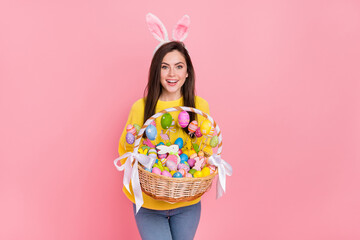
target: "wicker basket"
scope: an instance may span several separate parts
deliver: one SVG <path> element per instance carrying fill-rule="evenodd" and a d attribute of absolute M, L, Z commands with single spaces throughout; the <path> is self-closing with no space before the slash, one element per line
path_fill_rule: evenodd
<path fill-rule="evenodd" d="M 217 169 L 209 176 L 198 178 L 171 178 L 156 174 L 151 173 L 147 171 L 139 163 L 138 167 L 140 183 L 142 191 L 148 195 L 155 199 L 173 203 L 190 201 L 200 197 L 207 191 L 210 189 L 213 179 L 218 173 Z M 182 107 L 178 107 L 166 109 L 154 115 L 147 120 L 136 137 L 134 148 L 134 153 L 137 153 L 143 135 L 145 131 L 146 127 L 150 125 L 152 121 L 168 112 L 181 111 L 193 112 L 197 114 L 201 115 L 211 121 L 217 133 L 219 141 L 218 145 L 217 154 L 220 155 L 222 148 L 222 139 L 221 132 L 218 126 L 210 116 L 197 109 L 189 107 Z M 206 153 L 207 157 L 210 156 Z"/>

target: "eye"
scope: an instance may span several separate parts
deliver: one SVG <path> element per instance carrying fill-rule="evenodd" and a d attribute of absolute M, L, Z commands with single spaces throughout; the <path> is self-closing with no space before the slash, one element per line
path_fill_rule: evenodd
<path fill-rule="evenodd" d="M 162 65 L 161 67 L 162 69 L 166 69 L 169 68 L 165 65 Z"/>
<path fill-rule="evenodd" d="M 177 68 L 178 69 L 182 69 L 184 67 L 182 65 L 178 65 Z"/>

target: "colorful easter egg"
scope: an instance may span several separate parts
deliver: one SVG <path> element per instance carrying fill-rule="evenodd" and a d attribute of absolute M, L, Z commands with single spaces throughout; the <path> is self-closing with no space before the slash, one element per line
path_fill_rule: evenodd
<path fill-rule="evenodd" d="M 203 173 L 201 171 L 197 171 L 193 174 L 194 178 L 198 178 L 203 177 Z"/>
<path fill-rule="evenodd" d="M 182 178 L 183 176 L 180 172 L 176 172 L 172 175 L 173 177 L 174 178 Z"/>
<path fill-rule="evenodd" d="M 175 162 L 171 161 L 166 161 L 165 165 L 167 166 L 165 167 L 168 167 L 170 171 L 176 171 L 177 169 L 177 164 Z"/>
<path fill-rule="evenodd" d="M 210 121 L 210 120 L 207 119 L 205 120 L 201 123 L 200 130 L 203 136 L 204 135 L 208 135 L 210 132 L 212 125 Z"/>
<path fill-rule="evenodd" d="M 188 161 L 188 156 L 185 154 L 181 154 L 180 156 L 180 160 L 183 161 Z"/>
<path fill-rule="evenodd" d="M 215 132 L 215 128 L 213 127 L 212 126 L 209 132 L 208 136 L 213 136 L 214 132 Z"/>
<path fill-rule="evenodd" d="M 189 173 L 188 174 L 187 172 L 185 177 L 189 178 L 193 178 L 193 175 Z"/>
<path fill-rule="evenodd" d="M 145 168 L 145 170 L 151 173 L 153 171 L 151 169 Z"/>
<path fill-rule="evenodd" d="M 171 115 L 169 114 L 171 113 L 166 113 L 162 115 L 161 120 L 161 125 L 163 129 L 167 129 L 171 126 L 173 119 Z"/>
<path fill-rule="evenodd" d="M 152 148 L 150 150 L 149 148 L 148 155 L 149 156 L 155 158 L 157 158 L 157 153 L 156 149 Z"/>
<path fill-rule="evenodd" d="M 129 131 L 126 135 L 126 142 L 129 144 L 133 144 L 135 140 L 135 139 L 134 135 L 130 132 Z"/>
<path fill-rule="evenodd" d="M 195 164 L 196 161 L 192 158 L 189 158 L 191 159 L 187 159 L 189 160 L 187 161 L 190 167 L 192 168 Z"/>
<path fill-rule="evenodd" d="M 165 170 L 161 172 L 161 175 L 168 177 L 172 177 L 171 173 Z"/>
<path fill-rule="evenodd" d="M 178 170 L 183 169 L 187 172 L 191 169 L 190 168 L 187 164 L 183 164 L 181 163 L 177 166 L 178 168 Z"/>
<path fill-rule="evenodd" d="M 179 169 L 179 171 L 183 177 L 185 177 L 187 172 L 186 171 L 185 169 Z"/>
<path fill-rule="evenodd" d="M 218 135 L 217 137 L 216 135 L 212 137 L 210 141 L 210 145 L 213 149 L 214 148 L 218 145 Z"/>
<path fill-rule="evenodd" d="M 196 120 L 194 120 L 189 124 L 188 129 L 190 133 L 194 133 L 198 127 L 198 124 Z"/>
<path fill-rule="evenodd" d="M 137 133 L 135 128 L 132 124 L 128 124 L 130 125 L 127 125 L 126 131 L 129 132 L 135 136 Z"/>
<path fill-rule="evenodd" d="M 155 139 L 157 135 L 157 130 L 155 126 L 151 125 L 149 125 L 146 129 L 146 134 L 147 138 L 151 140 L 155 140 Z"/>
<path fill-rule="evenodd" d="M 204 177 L 211 175 L 210 174 L 210 168 L 209 167 L 205 167 L 200 171 L 202 172 Z"/>
<path fill-rule="evenodd" d="M 155 120 L 150 123 L 150 124 L 154 126 L 155 127 L 156 127 L 156 123 Z"/>
<path fill-rule="evenodd" d="M 199 157 L 204 157 L 204 152 L 202 151 L 200 151 L 197 153 Z"/>
<path fill-rule="evenodd" d="M 200 149 L 198 144 L 194 143 L 193 142 L 192 146 L 196 153 L 198 153 Z"/>
<path fill-rule="evenodd" d="M 168 161 L 172 161 L 177 164 L 178 160 L 178 157 L 175 155 L 169 155 L 167 158 Z"/>
<path fill-rule="evenodd" d="M 173 177 L 174 173 L 178 172 L 174 170 L 172 170 L 174 171 L 170 171 L 170 172 Z"/>
<path fill-rule="evenodd" d="M 166 145 L 162 142 L 159 142 L 156 146 L 162 145 Z"/>
<path fill-rule="evenodd" d="M 178 118 L 178 122 L 181 128 L 183 128 L 187 127 L 190 121 L 190 117 L 188 113 L 189 112 L 183 111 L 179 113 Z"/>
<path fill-rule="evenodd" d="M 180 161 L 180 164 L 184 164 L 188 166 L 189 166 L 188 162 L 186 161 Z"/>
<path fill-rule="evenodd" d="M 176 139 L 174 143 L 175 144 L 179 146 L 179 150 L 180 149 L 183 147 L 184 143 L 183 139 L 179 137 L 179 138 Z"/>
<path fill-rule="evenodd" d="M 158 158 L 160 159 L 164 159 L 167 158 L 168 154 L 158 154 Z"/>
<path fill-rule="evenodd" d="M 137 124 L 133 124 L 133 127 L 136 129 L 136 133 L 137 135 L 140 130 L 142 128 Z"/>
<path fill-rule="evenodd" d="M 178 155 L 181 155 L 183 153 L 181 149 L 179 147 Z"/>
<path fill-rule="evenodd" d="M 193 176 L 196 171 L 197 173 L 197 170 L 195 169 L 190 169 L 188 173 L 192 174 Z"/>
<path fill-rule="evenodd" d="M 202 137 L 201 129 L 198 127 L 195 132 L 195 136 L 198 138 Z"/>
<path fill-rule="evenodd" d="M 158 167 L 153 167 L 152 172 L 153 173 L 160 175 L 161 175 L 161 171 L 162 172 Z"/>

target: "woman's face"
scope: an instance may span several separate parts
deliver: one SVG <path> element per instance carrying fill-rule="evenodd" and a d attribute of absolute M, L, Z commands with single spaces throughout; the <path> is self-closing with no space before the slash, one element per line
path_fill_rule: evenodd
<path fill-rule="evenodd" d="M 163 88 L 162 91 L 162 97 L 161 95 L 162 100 L 175 100 L 181 97 L 181 88 L 185 82 L 187 77 L 188 77 L 187 68 L 186 62 L 184 57 L 179 51 L 175 50 L 170 52 L 165 55 L 161 64 L 161 77 L 160 81 Z"/>

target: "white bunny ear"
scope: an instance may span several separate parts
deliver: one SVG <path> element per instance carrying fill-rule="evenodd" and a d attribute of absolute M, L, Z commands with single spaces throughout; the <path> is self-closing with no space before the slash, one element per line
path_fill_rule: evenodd
<path fill-rule="evenodd" d="M 152 34 L 155 38 L 156 39 L 161 42 L 168 41 L 168 34 L 166 29 L 164 25 L 159 18 L 154 15 L 150 13 L 149 12 L 146 16 L 146 21 L 149 29 Z"/>
<path fill-rule="evenodd" d="M 190 22 L 190 18 L 188 15 L 184 15 L 177 23 L 174 28 L 172 34 L 173 41 L 174 40 L 179 41 L 184 41 L 186 38 L 188 34 Z"/>

